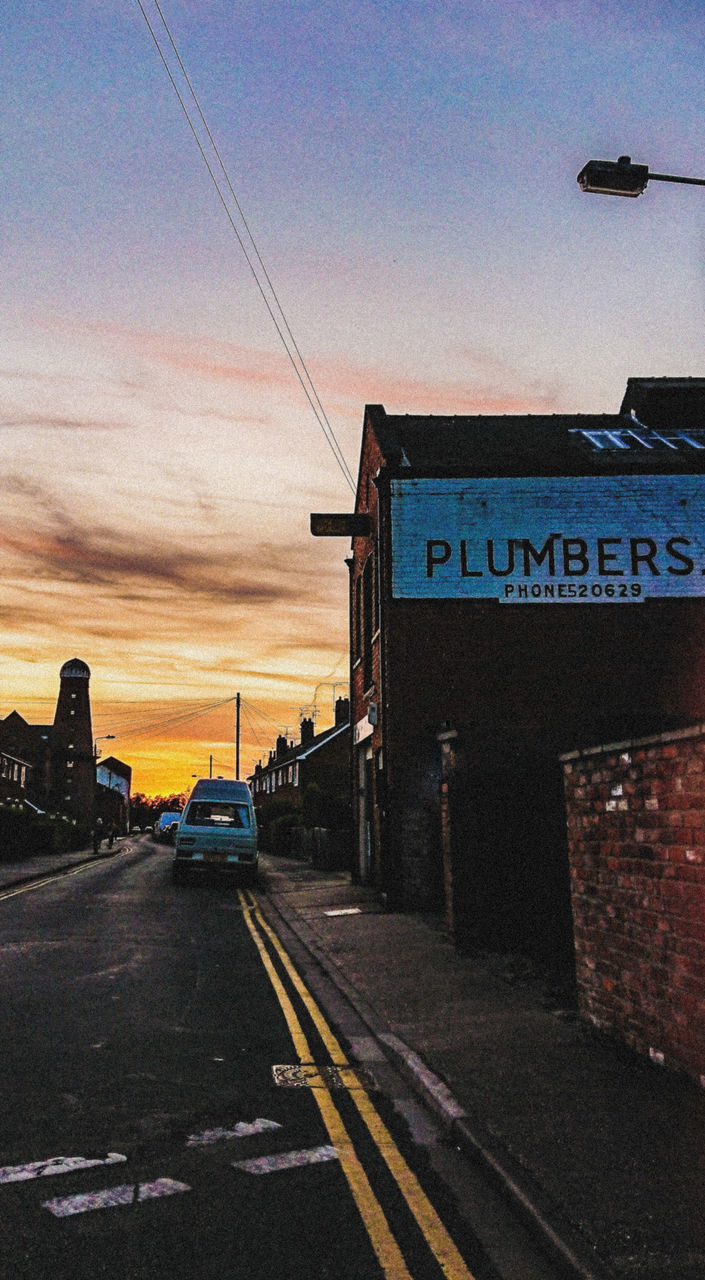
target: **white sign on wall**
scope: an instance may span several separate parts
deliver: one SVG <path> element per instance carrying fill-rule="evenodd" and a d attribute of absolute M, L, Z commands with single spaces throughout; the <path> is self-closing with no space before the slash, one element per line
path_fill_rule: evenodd
<path fill-rule="evenodd" d="M 627 476 L 532 477 L 489 479 L 400 479 L 391 481 L 392 559 L 392 591 L 394 598 L 451 598 L 496 599 L 504 603 L 633 603 L 656 597 L 705 596 L 705 476 Z"/>

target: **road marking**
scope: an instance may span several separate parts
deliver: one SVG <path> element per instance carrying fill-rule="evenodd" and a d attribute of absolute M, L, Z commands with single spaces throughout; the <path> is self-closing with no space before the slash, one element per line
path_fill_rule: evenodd
<path fill-rule="evenodd" d="M 400 1249 L 344 1126 L 342 1119 L 333 1102 L 329 1090 L 311 1090 L 318 1107 L 332 1146 L 337 1149 L 342 1169 L 384 1275 L 390 1280 L 412 1280 Z M 243 917 L 275 992 L 300 1061 L 311 1061 L 312 1055 L 303 1031 L 288 995 L 275 969 L 258 928 L 251 917 L 256 913 L 258 925 L 264 925 L 255 901 L 253 907 L 241 890 L 237 891 L 243 907 Z M 346 1065 L 341 1054 L 341 1065 Z"/>
<path fill-rule="evenodd" d="M 69 1157 L 57 1157 L 21 1165 L 0 1168 L 0 1184 L 12 1183 L 73 1172 L 94 1167 L 126 1162 L 127 1157 L 118 1153 L 108 1153 L 105 1158 Z"/>
<path fill-rule="evenodd" d="M 0 901 L 2 901 L 27 893 L 69 877 L 80 874 L 93 867 L 99 862 L 106 860 L 95 857 L 70 869 L 48 874 L 31 881 L 16 886 L 0 893 Z M 122 853 L 132 852 L 129 847 L 115 854 L 111 854 L 110 858 L 116 858 Z"/>
<path fill-rule="evenodd" d="M 447 1280 L 475 1280 L 439 1216 L 426 1195 L 377 1112 L 365 1089 L 350 1090 L 350 1094 L 380 1154 L 386 1163 L 409 1208 Z M 264 919 L 254 896 L 250 894 L 253 914 L 259 927 L 266 935 L 277 954 L 294 988 L 303 1002 L 336 1066 L 348 1066 L 340 1045 L 315 1001 L 303 982 L 278 937 Z M 256 928 L 246 911 L 244 917 L 251 932 Z M 313 1089 L 312 1094 L 317 1099 L 327 1096 L 321 1091 Z M 306 1060 L 299 1051 L 299 1046 L 295 1039 L 295 1046 L 302 1061 Z"/>
<path fill-rule="evenodd" d="M 263 1132 L 280 1129 L 282 1126 L 278 1123 L 270 1120 L 258 1118 L 252 1122 L 238 1122 L 233 1129 L 220 1128 L 196 1134 L 189 1135 L 186 1143 L 186 1147 L 195 1147 L 209 1145 L 220 1141 L 251 1136 Z"/>
<path fill-rule="evenodd" d="M 43 1207 L 49 1210 L 55 1217 L 66 1217 L 86 1212 L 138 1203 L 191 1190 L 189 1185 L 167 1178 L 163 1178 L 149 1183 L 128 1184 L 99 1191 L 85 1193 L 44 1202 Z"/>
<path fill-rule="evenodd" d="M 250 1174 L 260 1175 L 313 1164 L 340 1159 L 334 1146 L 328 1145 L 322 1145 L 314 1148 L 298 1150 L 241 1161 L 232 1162 L 232 1167 Z"/>
<path fill-rule="evenodd" d="M 361 908 L 357 906 L 353 907 L 341 908 L 325 910 L 323 914 L 329 917 L 352 915 L 361 913 Z"/>

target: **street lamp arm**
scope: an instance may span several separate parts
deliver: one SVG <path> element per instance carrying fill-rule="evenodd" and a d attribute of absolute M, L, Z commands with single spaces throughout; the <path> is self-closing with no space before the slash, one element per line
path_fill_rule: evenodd
<path fill-rule="evenodd" d="M 658 180 L 677 183 L 695 185 L 705 185 L 705 179 L 696 178 L 671 175 L 659 174 L 649 171 L 648 176 L 648 180 Z"/>

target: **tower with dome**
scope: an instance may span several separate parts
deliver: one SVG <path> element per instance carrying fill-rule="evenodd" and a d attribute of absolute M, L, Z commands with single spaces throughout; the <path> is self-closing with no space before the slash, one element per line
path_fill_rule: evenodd
<path fill-rule="evenodd" d="M 51 736 L 52 752 L 49 803 L 50 808 L 80 822 L 89 821 L 92 817 L 95 788 L 95 768 L 89 686 L 91 671 L 85 662 L 76 657 L 64 662 L 60 672 L 60 686 Z"/>

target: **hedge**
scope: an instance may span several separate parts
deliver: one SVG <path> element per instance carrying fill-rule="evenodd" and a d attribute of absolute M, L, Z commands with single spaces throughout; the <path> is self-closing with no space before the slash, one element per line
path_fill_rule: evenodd
<path fill-rule="evenodd" d="M 0 861 L 15 861 L 39 855 L 60 854 L 72 849 L 80 849 L 89 842 L 90 828 L 75 825 L 64 817 L 36 813 L 13 805 L 0 805 Z"/>

